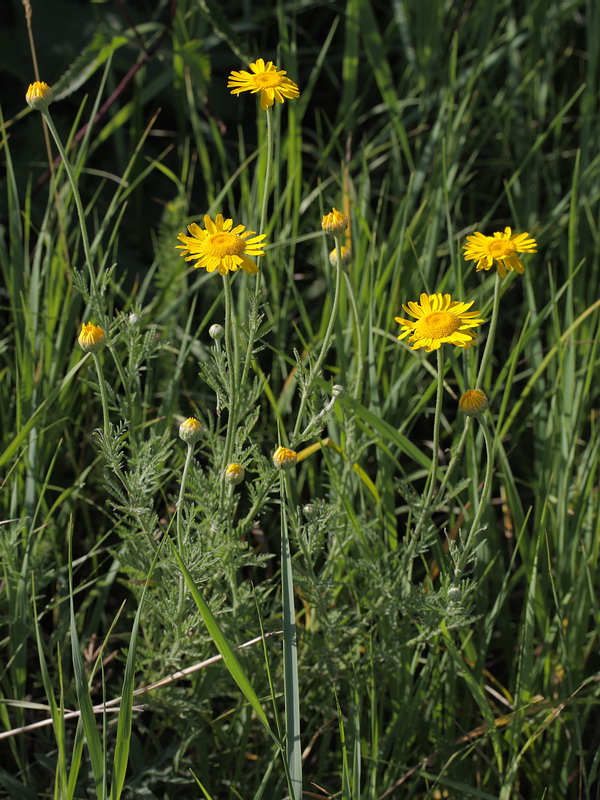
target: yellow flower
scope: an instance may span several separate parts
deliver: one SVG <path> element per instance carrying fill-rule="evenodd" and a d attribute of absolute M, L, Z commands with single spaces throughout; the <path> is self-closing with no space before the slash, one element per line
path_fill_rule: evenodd
<path fill-rule="evenodd" d="M 297 462 L 297 452 L 282 446 L 278 446 L 273 456 L 273 463 L 278 469 L 287 470 L 295 466 Z"/>
<path fill-rule="evenodd" d="M 437 349 L 443 344 L 447 343 L 466 348 L 475 342 L 474 334 L 470 330 L 485 321 L 479 317 L 479 311 L 468 312 L 474 301 L 467 303 L 459 301 L 452 301 L 450 294 L 435 294 L 429 295 L 422 293 L 420 297 L 420 303 L 410 302 L 402 307 L 411 315 L 416 318 L 416 322 L 398 317 L 394 319 L 402 325 L 402 332 L 398 339 L 403 339 L 409 335 L 412 349 L 425 347 L 427 352 Z"/>
<path fill-rule="evenodd" d="M 245 474 L 245 470 L 243 466 L 239 464 L 235 463 L 229 463 L 225 470 L 225 479 L 230 483 L 234 485 L 238 484 L 244 480 Z"/>
<path fill-rule="evenodd" d="M 516 253 L 536 253 L 537 244 L 535 238 L 529 238 L 529 233 L 513 234 L 510 227 L 506 227 L 504 232 L 496 232 L 490 237 L 478 232 L 467 237 L 467 243 L 463 246 L 465 251 L 464 256 L 466 260 L 477 260 L 476 271 L 489 270 L 495 262 L 500 276 L 504 279 L 507 270 L 516 272 L 520 274 L 524 273 L 524 265 Z"/>
<path fill-rule="evenodd" d="M 51 87 L 44 82 L 35 81 L 29 85 L 26 95 L 26 103 L 32 108 L 39 110 L 45 110 L 53 100 L 53 93 Z"/>
<path fill-rule="evenodd" d="M 459 401 L 459 409 L 468 416 L 476 416 L 479 414 L 484 412 L 488 407 L 488 399 L 484 392 L 478 389 L 469 389 L 463 393 Z"/>
<path fill-rule="evenodd" d="M 231 94 L 238 95 L 242 92 L 247 91 L 254 93 L 260 92 L 260 99 L 261 109 L 265 110 L 273 105 L 274 101 L 281 103 L 286 99 L 294 99 L 299 97 L 299 88 L 291 79 L 287 78 L 285 70 L 278 70 L 272 61 L 265 62 L 260 58 L 249 65 L 252 73 L 245 71 L 232 71 L 226 87 L 231 89 Z"/>
<path fill-rule="evenodd" d="M 186 261 L 196 261 L 195 268 L 204 268 L 210 273 L 216 269 L 223 276 L 229 271 L 235 272 L 240 266 L 246 273 L 258 273 L 258 267 L 247 255 L 258 256 L 265 254 L 261 242 L 266 238 L 266 234 L 255 235 L 254 231 L 245 230 L 244 225 L 238 225 L 232 229 L 233 223 L 232 219 L 224 219 L 222 214 L 217 214 L 214 223 L 208 214 L 204 216 L 205 231 L 194 223 L 188 226 L 189 237 L 181 232 L 177 238 L 185 244 L 175 247 L 181 249 Z"/>
<path fill-rule="evenodd" d="M 105 334 L 102 328 L 91 323 L 82 323 L 81 331 L 78 337 L 79 346 L 86 352 L 94 352 L 101 348 L 105 342 Z"/>
<path fill-rule="evenodd" d="M 202 424 L 195 418 L 191 417 L 182 422 L 179 427 L 179 437 L 188 444 L 193 444 L 199 440 L 202 434 Z"/>
<path fill-rule="evenodd" d="M 348 264 L 352 259 L 351 253 L 349 249 L 345 246 L 341 246 L 340 251 L 341 261 L 342 265 Z M 329 252 L 329 260 L 331 265 L 335 267 L 337 266 L 337 262 L 338 256 L 337 248 L 335 248 Z"/>
<path fill-rule="evenodd" d="M 332 212 L 322 217 L 322 229 L 327 232 L 333 234 L 340 233 L 346 230 L 348 226 L 348 219 L 344 214 L 333 208 Z"/>

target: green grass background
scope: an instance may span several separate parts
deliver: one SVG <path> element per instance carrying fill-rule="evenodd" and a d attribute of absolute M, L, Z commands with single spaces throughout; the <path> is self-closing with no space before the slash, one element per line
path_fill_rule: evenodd
<path fill-rule="evenodd" d="M 599 790 L 598 654 L 600 206 L 598 4 L 593 0 L 349 1 L 263 4 L 200 0 L 32 3 L 32 28 L 41 78 L 62 91 L 51 110 L 77 174 L 112 343 L 102 356 L 115 434 L 99 447 L 102 414 L 93 364 L 75 342 L 82 321 L 100 321 L 76 277 L 85 264 L 72 191 L 59 164 L 50 177 L 41 115 L 24 108 L 25 89 L 34 76 L 23 5 L 9 0 L 0 37 L 2 100 L 0 256 L 1 606 L 0 718 L 6 731 L 53 716 L 55 724 L 1 739 L 0 793 L 11 798 L 109 796 L 132 798 L 284 798 L 288 789 L 278 748 L 222 662 L 136 698 L 131 735 L 115 714 L 93 716 L 90 708 L 215 655 L 215 627 L 232 647 L 268 631 L 276 634 L 237 656 L 275 733 L 281 723 L 282 697 L 279 493 L 268 458 L 294 424 L 305 353 L 318 350 L 331 313 L 334 279 L 319 221 L 332 206 L 351 209 L 353 259 L 315 403 L 318 412 L 335 382 L 347 387 L 322 431 L 339 447 L 318 448 L 294 472 L 289 517 L 299 644 L 299 687 L 305 796 L 354 798 L 598 798 Z M 396 341 L 401 304 L 425 292 L 448 291 L 490 315 L 494 276 L 463 262 L 461 244 L 474 229 L 490 234 L 507 226 L 536 236 L 539 253 L 524 258 L 527 273 L 503 280 L 497 340 L 485 381 L 495 445 L 493 489 L 474 561 L 457 579 L 446 545 L 469 525 L 483 473 L 483 441 L 475 423 L 418 553 L 406 547 L 431 457 L 436 362 Z M 252 95 L 230 96 L 226 76 L 258 57 L 275 60 L 300 86 L 301 98 L 275 110 L 276 146 L 267 230 L 270 246 L 261 268 L 267 285 L 257 349 L 242 400 L 246 410 L 237 452 L 248 472 L 226 519 L 214 476 L 224 426 L 201 364 L 211 364 L 210 324 L 224 321 L 221 281 L 179 259 L 175 238 L 188 222 L 221 212 L 257 230 L 264 178 L 266 123 Z M 202 419 L 209 432 L 197 449 L 184 513 L 186 565 L 211 614 L 188 597 L 183 628 L 174 624 L 180 573 L 175 556 L 156 544 L 170 533 L 185 454 L 176 426 L 190 414 Z M 456 400 L 476 379 L 478 347 L 464 353 L 447 347 L 440 477 L 465 427 Z M 233 286 L 238 320 L 248 320 L 250 279 L 239 274 Z M 84 722 L 60 722 L 62 710 L 82 708 Z M 110 462 L 125 469 L 127 486 L 116 480 Z M 460 600 L 447 596 L 458 578 Z"/>

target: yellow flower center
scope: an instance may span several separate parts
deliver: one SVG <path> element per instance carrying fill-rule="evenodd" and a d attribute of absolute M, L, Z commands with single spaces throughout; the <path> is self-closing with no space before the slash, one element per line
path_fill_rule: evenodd
<path fill-rule="evenodd" d="M 253 79 L 254 83 L 262 89 L 265 88 L 273 88 L 281 85 L 282 79 L 276 72 L 271 71 L 269 72 L 254 74 Z"/>
<path fill-rule="evenodd" d="M 418 320 L 415 324 L 415 332 L 423 337 L 437 339 L 450 336 L 460 328 L 461 322 L 457 316 L 447 311 L 436 311 L 428 314 Z"/>
<path fill-rule="evenodd" d="M 500 240 L 496 239 L 488 245 L 490 255 L 494 258 L 504 258 L 514 253 L 516 249 L 514 244 L 508 240 Z"/>
<path fill-rule="evenodd" d="M 227 232 L 221 232 L 209 236 L 204 243 L 204 247 L 206 255 L 221 258 L 225 256 L 238 255 L 244 253 L 246 246 L 245 241 L 239 236 L 235 234 Z"/>

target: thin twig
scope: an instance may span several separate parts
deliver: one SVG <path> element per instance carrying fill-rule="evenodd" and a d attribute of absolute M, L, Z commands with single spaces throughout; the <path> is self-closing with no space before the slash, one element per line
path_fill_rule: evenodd
<path fill-rule="evenodd" d="M 149 685 L 135 689 L 132 696 L 137 696 L 169 684 L 222 660 L 222 655 L 218 654 L 210 658 L 172 674 Z M 6 731 L 0 733 L 0 740 L 53 724 L 52 717 L 40 721 Z M 116 707 L 122 702 L 121 696 L 104 703 L 91 707 L 94 713 L 99 714 L 108 711 L 120 711 Z M 236 650 L 240 650 L 253 645 L 263 640 L 263 636 L 259 636 L 233 648 Z M 62 715 L 65 720 L 80 717 L 81 711 L 68 711 Z M 281 635 L 284 631 L 272 631 L 264 634 L 264 639 L 270 638 L 274 636 Z M 143 710 L 144 706 L 134 706 L 134 710 Z"/>

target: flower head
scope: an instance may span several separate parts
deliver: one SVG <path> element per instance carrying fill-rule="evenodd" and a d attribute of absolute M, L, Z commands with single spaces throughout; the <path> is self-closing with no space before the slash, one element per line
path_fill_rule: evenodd
<path fill-rule="evenodd" d="M 322 221 L 322 229 L 327 232 L 334 234 L 344 232 L 348 226 L 348 218 L 334 207 L 332 211 L 328 214 L 323 216 Z"/>
<path fill-rule="evenodd" d="M 478 232 L 467 237 L 467 243 L 463 246 L 465 251 L 464 255 L 465 259 L 477 261 L 476 271 L 489 270 L 495 262 L 501 278 L 506 276 L 507 270 L 516 272 L 520 274 L 524 273 L 524 265 L 516 253 L 536 253 L 537 244 L 535 239 L 529 237 L 529 233 L 513 234 L 510 227 L 506 227 L 504 232 L 496 232 L 490 237 Z"/>
<path fill-rule="evenodd" d="M 297 452 L 282 446 L 278 446 L 278 447 L 273 455 L 273 463 L 278 469 L 287 470 L 295 466 L 297 462 Z"/>
<path fill-rule="evenodd" d="M 91 323 L 82 323 L 81 331 L 78 337 L 78 343 L 85 352 L 94 352 L 100 349 L 105 344 L 105 334 L 102 328 Z"/>
<path fill-rule="evenodd" d="M 37 110 L 44 110 L 49 106 L 53 99 L 53 92 L 50 86 L 44 82 L 36 81 L 29 85 L 26 95 L 26 101 L 29 106 Z"/>
<path fill-rule="evenodd" d="M 197 419 L 190 417 L 180 424 L 179 429 L 179 437 L 188 444 L 193 444 L 199 440 L 202 434 L 202 424 Z"/>
<path fill-rule="evenodd" d="M 447 343 L 466 348 L 475 342 L 474 334 L 470 330 L 485 321 L 478 316 L 480 312 L 467 310 L 474 304 L 457 301 L 452 301 L 450 294 L 435 294 L 429 295 L 422 293 L 419 303 L 411 302 L 403 306 L 404 310 L 416 318 L 416 322 L 398 317 L 394 319 L 402 325 L 402 331 L 398 339 L 403 339 L 409 335 L 412 349 L 425 348 L 427 353 L 437 349 L 443 344 Z"/>
<path fill-rule="evenodd" d="M 242 92 L 247 91 L 254 93 L 260 92 L 260 102 L 262 111 L 272 106 L 275 100 L 281 104 L 286 99 L 294 99 L 299 97 L 299 88 L 291 79 L 287 78 L 285 70 L 278 70 L 276 65 L 271 61 L 265 62 L 261 57 L 249 65 L 251 73 L 244 70 L 231 72 L 227 87 L 231 89 L 231 94 L 238 95 Z"/>
<path fill-rule="evenodd" d="M 216 341 L 222 339 L 225 333 L 223 326 L 218 323 L 215 323 L 210 326 L 209 331 L 209 335 Z"/>
<path fill-rule="evenodd" d="M 469 389 L 463 393 L 459 401 L 459 409 L 468 416 L 476 416 L 484 412 L 488 406 L 488 399 L 484 392 L 478 389 Z"/>
<path fill-rule="evenodd" d="M 255 235 L 254 231 L 245 230 L 243 224 L 233 227 L 232 219 L 224 219 L 222 214 L 217 214 L 214 221 L 208 215 L 204 216 L 205 229 L 194 223 L 188 226 L 189 237 L 181 232 L 177 238 L 184 243 L 175 247 L 181 249 L 186 261 L 196 261 L 195 268 L 204 268 L 209 272 L 216 270 L 222 275 L 235 271 L 240 267 L 247 273 L 253 274 L 258 272 L 258 266 L 248 256 L 259 256 L 264 254 L 261 242 L 266 238 L 266 234 Z"/>
<path fill-rule="evenodd" d="M 341 246 L 339 250 L 339 254 L 341 258 L 341 264 L 344 265 L 350 263 L 352 259 L 351 253 L 349 249 L 345 246 Z M 335 248 L 329 252 L 329 259 L 330 263 L 333 267 L 337 267 L 338 255 L 338 249 Z"/>
<path fill-rule="evenodd" d="M 243 466 L 239 464 L 235 463 L 231 463 L 226 466 L 225 472 L 225 477 L 226 481 L 234 485 L 238 484 L 244 480 L 245 474 L 245 470 Z"/>

